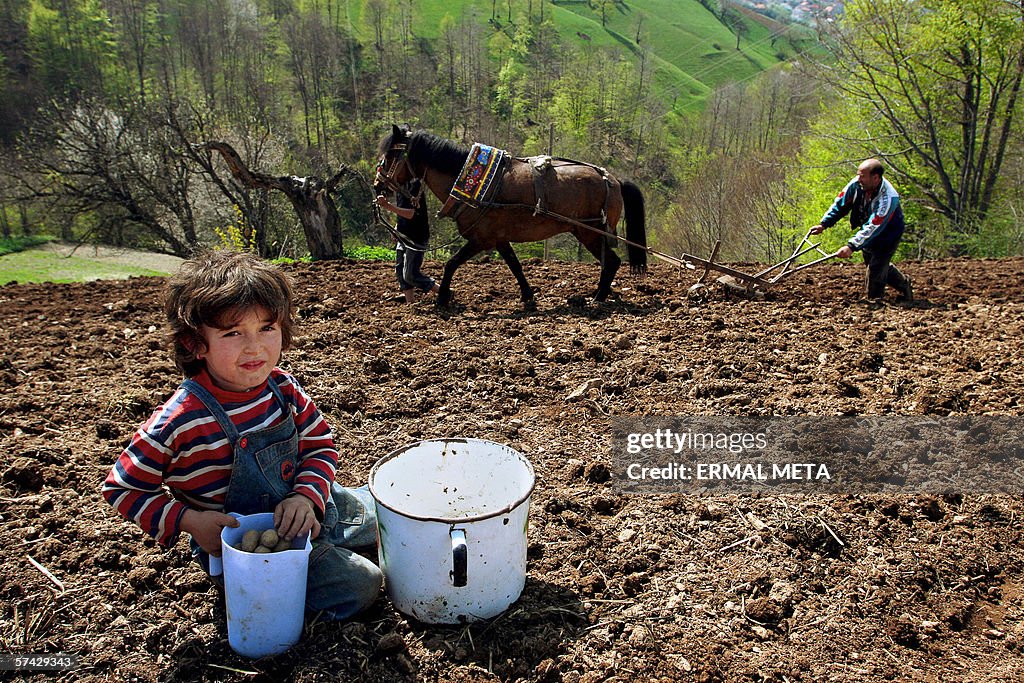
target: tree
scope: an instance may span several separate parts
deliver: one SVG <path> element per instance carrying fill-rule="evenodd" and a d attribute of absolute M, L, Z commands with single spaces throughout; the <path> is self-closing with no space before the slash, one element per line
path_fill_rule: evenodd
<path fill-rule="evenodd" d="M 721 0 L 698 0 L 702 6 L 703 6 L 715 16 L 720 16 L 723 10 Z"/>
<path fill-rule="evenodd" d="M 778 68 L 750 82 L 727 85 L 716 89 L 703 113 L 690 118 L 690 130 L 680 131 L 682 164 L 688 171 L 673 199 L 669 220 L 663 222 L 673 227 L 662 235 L 662 243 L 670 248 L 705 255 L 710 252 L 716 240 L 722 240 L 720 255 L 728 259 L 775 261 L 786 251 L 787 225 L 793 218 L 784 213 L 784 204 L 795 190 L 787 176 L 787 168 L 797 151 L 810 114 L 816 110 L 817 100 L 814 86 L 792 70 Z M 805 204 L 814 204 L 809 196 Z"/>
<path fill-rule="evenodd" d="M 306 146 L 311 147 L 324 143 L 326 137 L 323 122 L 323 79 L 327 71 L 325 63 L 323 46 L 327 43 L 328 33 L 320 16 L 314 13 L 297 15 L 284 22 L 284 35 L 290 50 L 290 62 L 297 90 L 302 104 Z"/>
<path fill-rule="evenodd" d="M 443 125 L 448 137 L 465 137 L 469 130 L 486 133 L 484 116 L 490 109 L 490 84 L 494 82 L 490 61 L 487 57 L 485 40 L 479 24 L 471 14 L 466 13 L 457 20 L 449 15 L 442 17 L 436 51 L 436 84 L 432 91 L 432 99 L 436 108 L 444 107 L 443 113 L 439 112 L 437 119 L 439 125 Z"/>
<path fill-rule="evenodd" d="M 725 26 L 736 35 L 736 50 L 740 50 L 740 43 L 741 37 L 747 36 L 750 30 L 741 11 L 735 7 L 723 3 L 721 9 L 720 17 Z"/>
<path fill-rule="evenodd" d="M 76 96 L 83 92 L 98 93 L 104 89 L 106 74 L 114 60 L 115 42 L 106 11 L 97 0 L 30 0 L 28 11 L 28 47 L 36 66 L 37 77 L 51 97 Z"/>
<path fill-rule="evenodd" d="M 354 67 L 351 61 L 354 48 L 352 40 L 342 29 L 329 26 L 322 15 L 315 11 L 294 14 L 281 23 L 281 34 L 290 54 L 289 65 L 302 106 L 306 148 L 318 148 L 318 156 L 326 161 L 330 156 L 331 139 L 344 127 L 343 122 L 352 116 L 359 117 L 358 84 L 349 77 Z"/>
<path fill-rule="evenodd" d="M 251 171 L 231 145 L 221 141 L 212 141 L 200 146 L 206 150 L 219 152 L 234 177 L 248 187 L 258 189 L 272 189 L 284 193 L 293 206 L 302 224 L 310 254 L 314 260 L 337 259 L 343 255 L 343 241 L 339 215 L 332 193 L 344 176 L 351 172 L 347 166 L 326 181 L 316 176 L 298 177 L 293 175 L 276 177 L 258 172 Z"/>
<path fill-rule="evenodd" d="M 179 20 L 181 24 L 179 35 L 182 44 L 180 49 L 189 59 L 203 91 L 208 108 L 215 109 L 220 98 L 218 76 L 223 70 L 221 46 L 229 32 L 230 17 L 226 3 L 218 2 L 189 3 L 191 10 L 184 6 L 184 0 L 173 0 L 182 4 Z"/>
<path fill-rule="evenodd" d="M 155 0 L 108 0 L 111 14 L 118 28 L 121 39 L 117 43 L 118 51 L 127 71 L 134 75 L 139 97 L 144 103 L 147 95 L 146 89 L 147 68 L 152 57 L 150 53 L 157 38 L 156 32 L 157 24 L 157 6 Z"/>
<path fill-rule="evenodd" d="M 61 227 L 63 236 L 71 239 L 71 224 L 77 219 L 85 221 L 98 241 L 118 245 L 144 245 L 186 257 L 198 246 L 194 206 L 188 192 L 195 176 L 187 160 L 178 152 L 176 135 L 160 125 L 160 115 L 126 101 L 114 109 L 90 98 L 73 105 L 55 104 L 37 119 L 37 125 L 20 145 L 20 165 L 8 170 L 23 206 L 30 202 L 44 207 Z"/>
<path fill-rule="evenodd" d="M 835 62 L 822 68 L 837 97 L 861 103 L 862 124 L 845 130 L 843 136 L 850 150 L 884 158 L 905 183 L 924 195 L 931 208 L 945 218 L 955 234 L 954 245 L 975 233 L 990 211 L 1019 106 L 1019 96 L 1024 75 L 1024 8 L 1019 0 L 857 0 L 846 5 L 847 17 L 833 25 L 825 25 Z"/>

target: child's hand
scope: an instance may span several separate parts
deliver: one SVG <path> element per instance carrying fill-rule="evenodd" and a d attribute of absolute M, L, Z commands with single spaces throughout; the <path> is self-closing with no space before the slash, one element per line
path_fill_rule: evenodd
<path fill-rule="evenodd" d="M 235 528 L 239 526 L 239 521 L 233 516 L 216 511 L 201 511 L 190 509 L 185 512 L 180 526 L 182 530 L 188 532 L 205 552 L 214 557 L 221 557 L 221 529 L 225 527 Z"/>
<path fill-rule="evenodd" d="M 379 195 L 374 199 L 377 205 L 383 208 L 388 208 L 388 201 L 384 195 Z"/>
<path fill-rule="evenodd" d="M 321 526 L 315 515 L 313 502 L 304 495 L 293 495 L 284 499 L 274 510 L 274 525 L 280 535 L 289 541 L 309 531 L 312 539 L 320 535 Z"/>

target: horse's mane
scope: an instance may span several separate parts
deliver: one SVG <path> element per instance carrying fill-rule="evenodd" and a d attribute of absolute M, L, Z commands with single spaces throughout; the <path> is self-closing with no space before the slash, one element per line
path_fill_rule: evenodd
<path fill-rule="evenodd" d="M 422 131 L 417 131 L 410 136 L 408 154 L 411 162 L 423 155 L 429 157 L 432 166 L 441 172 L 457 174 L 462 168 L 469 153 L 469 148 L 453 141 Z"/>

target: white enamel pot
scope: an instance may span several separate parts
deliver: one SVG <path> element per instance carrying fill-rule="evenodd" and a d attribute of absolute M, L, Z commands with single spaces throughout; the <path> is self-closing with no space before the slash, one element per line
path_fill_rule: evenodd
<path fill-rule="evenodd" d="M 495 617 L 517 600 L 525 586 L 529 500 L 536 481 L 532 465 L 524 456 L 508 446 L 477 439 L 441 439 L 421 441 L 398 449 L 377 462 L 370 472 L 369 489 L 375 500 L 379 535 L 379 560 L 389 598 L 398 610 L 425 623 L 461 623 Z"/>

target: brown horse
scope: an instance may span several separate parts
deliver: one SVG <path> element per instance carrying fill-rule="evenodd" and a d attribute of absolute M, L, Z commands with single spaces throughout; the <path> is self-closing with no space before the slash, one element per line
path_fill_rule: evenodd
<path fill-rule="evenodd" d="M 621 262 L 613 249 L 615 230 L 621 214 L 625 213 L 629 260 L 634 273 L 646 268 L 645 208 L 642 192 L 631 182 L 620 182 L 601 168 L 580 162 L 555 158 L 535 157 L 529 159 L 509 158 L 495 181 L 495 194 L 486 200 L 468 202 L 456 207 L 455 218 L 459 232 L 467 241 L 446 264 L 437 300 L 439 306 L 447 305 L 451 298 L 450 284 L 456 269 L 481 251 L 496 249 L 505 261 L 520 286 L 522 300 L 528 308 L 534 305 L 533 291 L 525 278 L 522 267 L 510 243 L 539 241 L 564 232 L 570 232 L 602 265 L 594 300 L 603 301 L 611 291 L 611 284 Z M 392 132 L 381 140 L 379 151 L 380 157 L 373 189 L 378 193 L 386 189 L 401 193 L 410 179 L 419 178 L 444 204 L 450 195 L 471 150 L 456 143 L 422 131 L 414 132 L 394 126 Z"/>

